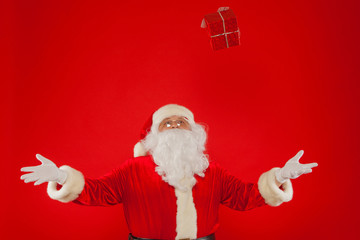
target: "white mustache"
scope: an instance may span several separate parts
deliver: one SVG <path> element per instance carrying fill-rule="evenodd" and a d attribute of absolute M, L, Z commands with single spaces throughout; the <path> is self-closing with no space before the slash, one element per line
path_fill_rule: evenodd
<path fill-rule="evenodd" d="M 182 181 L 185 177 L 190 179 L 191 187 L 195 186 L 196 181 L 194 174 L 201 176 L 204 176 L 204 172 L 209 165 L 207 157 L 203 152 L 205 151 L 206 133 L 202 126 L 197 125 L 192 126 L 192 130 L 172 129 L 157 133 L 149 133 L 144 142 L 145 147 L 152 155 L 157 166 L 156 171 L 161 176 L 164 181 L 177 188 L 182 189 L 187 188 L 182 183 Z"/>

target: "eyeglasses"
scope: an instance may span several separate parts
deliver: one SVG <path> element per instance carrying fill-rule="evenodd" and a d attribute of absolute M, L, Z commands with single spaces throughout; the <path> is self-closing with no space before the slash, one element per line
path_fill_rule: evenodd
<path fill-rule="evenodd" d="M 188 123 L 183 120 L 169 120 L 167 121 L 166 121 L 163 125 L 168 128 L 171 128 L 173 125 L 175 123 L 177 127 L 185 126 L 186 124 L 186 127 Z"/>
<path fill-rule="evenodd" d="M 188 129 L 190 128 L 189 124 L 186 120 L 186 118 L 182 117 L 178 117 L 176 118 L 169 118 L 162 121 L 159 126 L 159 129 L 166 129 L 175 128 Z"/>

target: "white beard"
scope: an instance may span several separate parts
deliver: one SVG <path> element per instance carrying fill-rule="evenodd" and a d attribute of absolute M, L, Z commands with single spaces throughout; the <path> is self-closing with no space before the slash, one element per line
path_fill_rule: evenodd
<path fill-rule="evenodd" d="M 154 161 L 157 166 L 155 170 L 162 178 L 166 182 L 172 186 L 183 191 L 187 191 L 189 187 L 187 183 L 190 179 L 190 189 L 196 184 L 195 174 L 204 178 L 204 171 L 208 168 L 209 164 L 208 158 L 204 153 L 205 149 L 206 133 L 201 125 L 195 124 L 189 132 L 189 130 L 173 129 L 166 130 L 162 132 L 150 132 L 143 142 L 146 150 L 150 152 L 154 159 Z M 183 180 L 187 178 L 187 182 Z"/>

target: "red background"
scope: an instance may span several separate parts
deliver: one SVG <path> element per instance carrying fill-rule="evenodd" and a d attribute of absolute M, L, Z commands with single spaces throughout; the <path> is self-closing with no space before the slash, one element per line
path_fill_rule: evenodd
<path fill-rule="evenodd" d="M 1 239 L 127 239 L 128 232 L 121 205 L 113 207 L 87 207 L 57 202 L 48 198 L 45 184 L 35 187 L 20 181 L 20 167 L 39 164 L 34 155 L 40 153 L 61 165 L 66 164 L 80 170 L 88 177 L 101 176 L 130 157 L 143 124 L 153 111 L 166 103 L 180 103 L 194 111 L 197 122 L 206 123 L 209 130 L 208 146 L 210 157 L 244 180 L 257 181 L 259 175 L 275 166 L 281 166 L 301 149 L 306 150 L 301 162 L 318 162 L 319 166 L 310 174 L 293 181 L 294 197 L 292 201 L 275 208 L 265 207 L 246 212 L 237 212 L 223 207 L 220 213 L 220 228 L 217 233 L 217 239 L 343 239 L 358 239 L 359 191 L 359 103 L 359 1 L 321 0 L 290 1 L 286 0 L 230 1 L 203 0 L 195 1 L 154 1 L 100 1 L 20 1 L 2 2 L 1 27 L 2 116 L 1 120 L 3 144 L 1 167 Z M 221 6 L 230 6 L 237 15 L 241 33 L 241 46 L 215 52 L 211 50 L 207 32 L 200 28 L 202 17 Z"/>

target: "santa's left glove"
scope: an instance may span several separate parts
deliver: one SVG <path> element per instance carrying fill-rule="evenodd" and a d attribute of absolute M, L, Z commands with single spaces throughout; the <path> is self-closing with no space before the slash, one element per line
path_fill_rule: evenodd
<path fill-rule="evenodd" d="M 299 163 L 299 161 L 305 151 L 301 150 L 292 158 L 286 163 L 284 167 L 281 168 L 276 170 L 275 175 L 277 181 L 282 184 L 287 180 L 289 179 L 293 179 L 297 178 L 303 174 L 306 174 L 312 172 L 312 168 L 318 166 L 318 164 L 316 163 L 303 164 Z"/>
<path fill-rule="evenodd" d="M 22 173 L 23 172 L 32 172 L 22 175 L 21 178 L 26 183 L 31 182 L 35 182 L 34 185 L 38 185 L 43 183 L 46 182 L 53 181 L 58 183 L 62 185 L 64 184 L 66 180 L 68 175 L 65 171 L 58 168 L 53 162 L 39 154 L 36 154 L 36 158 L 42 163 L 41 165 L 29 167 L 25 167 L 21 168 Z"/>

